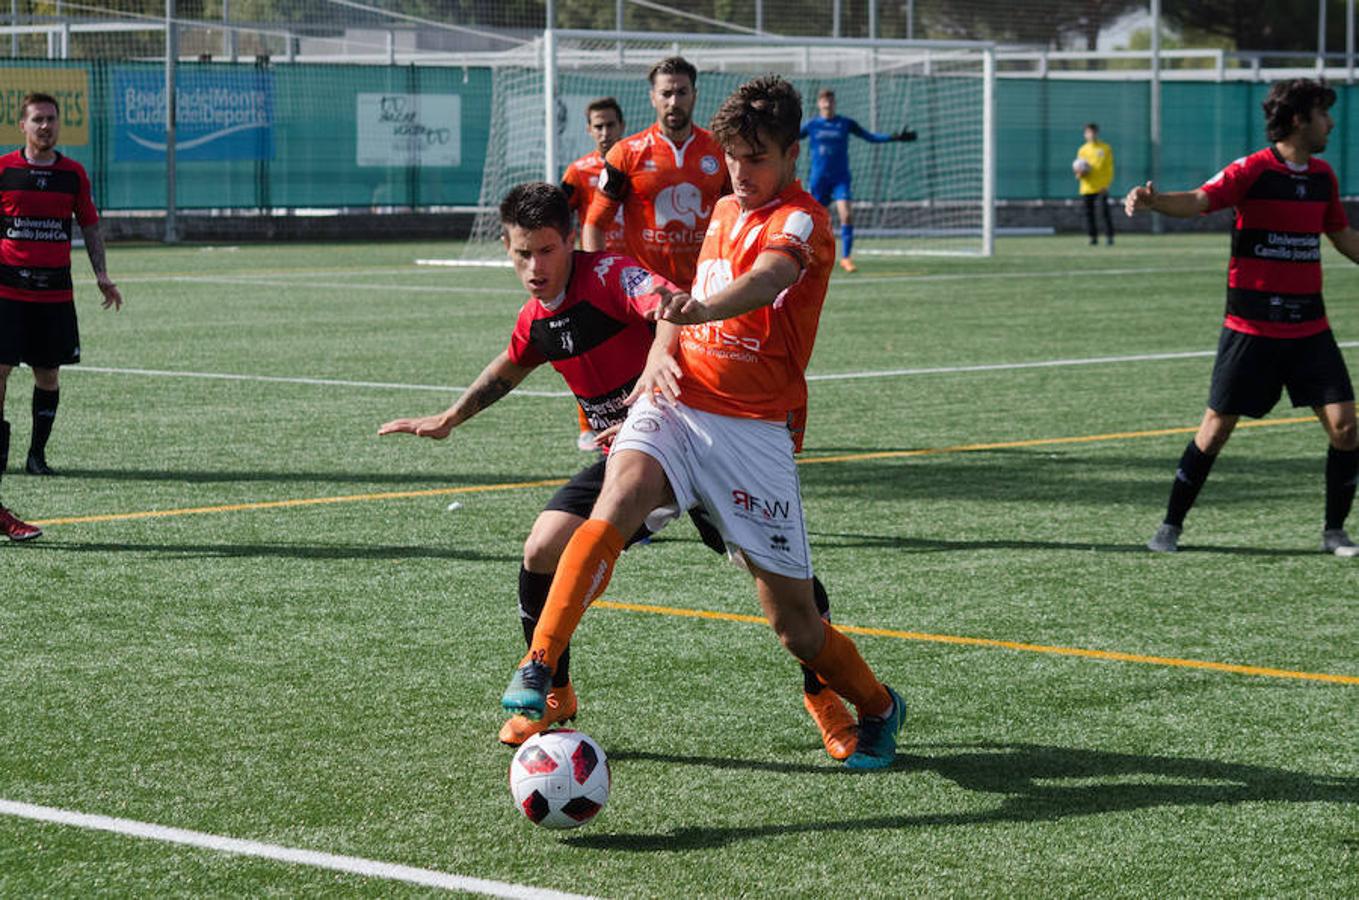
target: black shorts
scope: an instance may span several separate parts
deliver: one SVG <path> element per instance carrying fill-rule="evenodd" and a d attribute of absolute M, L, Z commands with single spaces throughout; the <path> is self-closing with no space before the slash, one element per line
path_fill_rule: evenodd
<path fill-rule="evenodd" d="M 0 365 L 16 366 L 22 362 L 34 368 L 51 368 L 78 363 L 80 359 L 80 342 L 74 302 L 40 303 L 0 298 Z"/>
<path fill-rule="evenodd" d="M 1331 330 L 1304 338 L 1274 338 L 1248 334 L 1223 328 L 1213 371 L 1208 407 L 1219 413 L 1260 418 L 1276 405 L 1285 387 L 1293 407 L 1314 407 L 1354 400 L 1354 391 L 1344 359 Z"/>
<path fill-rule="evenodd" d="M 561 511 L 584 518 L 589 518 L 603 487 L 606 459 L 602 458 L 593 464 L 580 471 L 555 492 L 545 507 L 545 511 Z M 725 555 L 726 551 L 725 542 L 717 528 L 709 521 L 701 506 L 689 511 L 689 515 L 705 545 L 716 552 Z M 643 527 L 626 542 L 629 546 L 650 536 L 650 531 Z"/>

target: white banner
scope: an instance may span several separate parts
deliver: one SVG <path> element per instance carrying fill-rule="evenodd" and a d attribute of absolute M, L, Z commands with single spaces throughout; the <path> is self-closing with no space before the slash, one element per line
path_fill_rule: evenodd
<path fill-rule="evenodd" d="M 361 93 L 357 95 L 357 165 L 363 167 L 455 167 L 460 165 L 461 97 L 454 94 Z"/>

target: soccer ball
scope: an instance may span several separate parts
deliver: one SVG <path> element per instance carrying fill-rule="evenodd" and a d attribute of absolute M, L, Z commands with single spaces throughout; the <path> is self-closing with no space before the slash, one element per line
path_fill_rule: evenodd
<path fill-rule="evenodd" d="M 1072 171 L 1078 176 L 1083 176 L 1089 173 L 1091 167 L 1087 161 L 1081 158 L 1075 158 L 1072 163 Z"/>
<path fill-rule="evenodd" d="M 509 772 L 509 787 L 516 807 L 535 824 L 551 829 L 566 829 L 578 827 L 593 819 L 607 803 L 611 785 L 611 774 L 605 754 L 596 742 L 584 733 L 569 729 L 559 729 L 535 735 L 526 740 L 514 755 Z"/>

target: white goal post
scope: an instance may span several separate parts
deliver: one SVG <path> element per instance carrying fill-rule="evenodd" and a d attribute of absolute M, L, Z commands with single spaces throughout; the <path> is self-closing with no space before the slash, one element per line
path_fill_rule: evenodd
<path fill-rule="evenodd" d="M 647 71 L 658 59 L 682 55 L 699 69 L 694 122 L 705 126 L 726 96 L 744 80 L 771 72 L 793 81 L 803 96 L 804 120 L 816 116 L 816 95 L 823 86 L 836 92 L 838 114 L 853 118 L 870 131 L 888 134 L 910 126 L 919 140 L 878 144 L 852 138 L 850 147 L 857 254 L 992 254 L 995 228 L 995 49 L 991 43 L 549 30 L 530 45 L 495 57 L 488 154 L 476 219 L 462 262 L 467 264 L 503 262 L 496 206 L 512 185 L 530 180 L 558 181 L 567 164 L 595 148 L 586 130 L 585 106 L 602 95 L 616 97 L 625 112 L 625 135 L 643 130 L 655 120 L 648 99 Z M 804 144 L 799 174 L 806 179 L 808 154 Z"/>

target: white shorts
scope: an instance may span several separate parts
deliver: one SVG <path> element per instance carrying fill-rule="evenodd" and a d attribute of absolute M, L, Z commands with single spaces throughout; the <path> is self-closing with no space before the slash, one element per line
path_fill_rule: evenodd
<path fill-rule="evenodd" d="M 652 397 L 641 397 L 633 406 L 610 451 L 633 450 L 645 453 L 662 465 L 680 511 L 703 505 L 731 550 L 737 550 L 760 569 L 795 578 L 813 577 L 791 434 L 782 422 L 738 418 L 706 412 Z"/>

